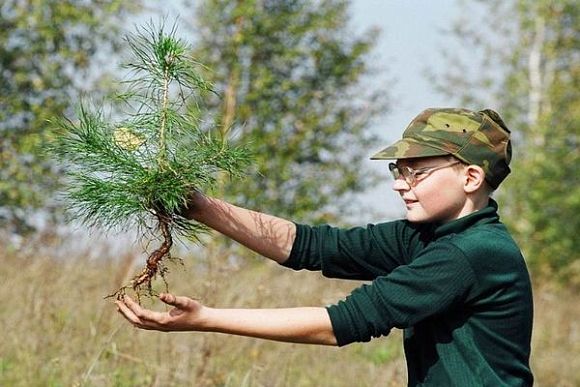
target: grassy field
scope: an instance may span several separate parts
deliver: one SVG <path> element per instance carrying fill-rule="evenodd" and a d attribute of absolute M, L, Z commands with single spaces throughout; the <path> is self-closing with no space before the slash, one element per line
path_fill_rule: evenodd
<path fill-rule="evenodd" d="M 55 247 L 41 242 L 42 249 L 29 248 L 19 252 L 0 252 L 0 293 L 0 325 L 4 331 L 0 343 L 0 386 L 342 386 L 406 386 L 406 374 L 399 331 L 394 331 L 389 337 L 375 340 L 368 344 L 354 344 L 341 349 L 324 347 L 280 343 L 216 334 L 147 332 L 134 329 L 117 314 L 111 301 L 102 299 L 126 280 L 143 258 L 128 252 L 117 258 L 106 248 L 96 260 L 94 249 L 54 258 Z M 224 264 L 219 252 L 213 249 L 212 260 L 196 257 L 185 257 L 183 266 L 173 266 L 169 278 L 172 292 L 201 298 L 207 305 L 230 307 L 274 307 L 320 305 L 334 302 L 347 294 L 358 283 L 323 279 L 316 273 L 294 273 L 272 264 L 252 261 L 242 267 Z M 534 330 L 532 364 L 538 386 L 580 386 L 580 307 L 578 296 L 569 291 L 542 285 L 535 292 L 536 314 Z"/>

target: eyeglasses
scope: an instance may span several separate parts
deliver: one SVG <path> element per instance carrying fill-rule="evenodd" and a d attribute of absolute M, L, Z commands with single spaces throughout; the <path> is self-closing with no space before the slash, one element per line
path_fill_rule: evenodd
<path fill-rule="evenodd" d="M 427 177 L 432 173 L 437 170 L 445 168 L 461 163 L 461 161 L 454 161 L 447 164 L 440 165 L 440 166 L 420 168 L 418 169 L 413 169 L 407 166 L 400 167 L 395 163 L 389 163 L 389 169 L 392 175 L 395 180 L 402 176 L 410 187 L 414 187 L 421 180 Z"/>

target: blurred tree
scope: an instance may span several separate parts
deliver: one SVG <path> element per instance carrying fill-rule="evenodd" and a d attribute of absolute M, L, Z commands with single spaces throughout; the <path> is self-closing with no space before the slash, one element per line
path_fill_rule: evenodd
<path fill-rule="evenodd" d="M 199 37 L 196 56 L 215 71 L 205 76 L 214 83 L 222 96 L 211 103 L 224 134 L 248 142 L 256 157 L 257 174 L 255 179 L 223 185 L 223 195 L 247 206 L 304 221 L 332 221 L 339 214 L 351 213 L 355 208 L 352 194 L 363 191 L 376 177 L 369 170 L 363 173 L 362 162 L 376 147 L 370 128 L 373 119 L 386 111 L 387 87 L 378 88 L 377 81 L 369 87 L 370 75 L 376 75 L 369 65 L 370 56 L 378 32 L 374 30 L 358 35 L 349 28 L 349 2 L 345 0 L 308 1 L 304 0 L 206 0 L 199 5 L 197 16 Z"/>
<path fill-rule="evenodd" d="M 438 89 L 466 104 L 479 104 L 499 109 L 514 134 L 513 175 L 508 178 L 498 193 L 506 215 L 505 221 L 514 233 L 536 274 L 555 276 L 580 285 L 580 245 L 577 235 L 580 225 L 580 192 L 578 135 L 580 131 L 580 73 L 578 27 L 579 3 L 572 0 L 514 0 L 489 2 L 473 1 L 464 4 L 463 20 L 458 20 L 451 34 L 465 55 L 447 55 L 448 71 L 439 77 Z M 476 15 L 483 15 L 478 22 Z"/>
<path fill-rule="evenodd" d="M 119 0 L 108 0 L 96 2 L 73 0 L 5 0 L 0 5 L 0 223 L 11 227 L 13 232 L 22 233 L 27 229 L 28 210 L 44 205 L 58 179 L 51 161 L 41 151 L 43 143 L 50 134 L 47 119 L 60 115 L 78 100 L 79 94 L 97 83 L 98 77 L 94 77 L 110 58 L 105 51 L 118 49 L 120 22 L 132 9 Z"/>

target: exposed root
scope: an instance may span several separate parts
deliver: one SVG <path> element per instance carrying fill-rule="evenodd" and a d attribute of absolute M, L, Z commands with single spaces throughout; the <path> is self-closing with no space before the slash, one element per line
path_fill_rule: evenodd
<path fill-rule="evenodd" d="M 146 291 L 149 296 L 153 296 L 154 292 L 152 286 L 152 282 L 158 274 L 163 280 L 167 291 L 168 285 L 165 279 L 165 274 L 167 270 L 163 261 L 166 258 L 171 258 L 170 252 L 173 242 L 169 227 L 169 222 L 165 216 L 157 215 L 159 225 L 163 238 L 163 242 L 156 250 L 151 253 L 147 259 L 146 265 L 140 273 L 134 277 L 127 285 L 123 286 L 113 293 L 105 297 L 119 299 L 123 297 L 128 289 L 132 289 L 136 293 L 139 303 L 141 292 Z"/>

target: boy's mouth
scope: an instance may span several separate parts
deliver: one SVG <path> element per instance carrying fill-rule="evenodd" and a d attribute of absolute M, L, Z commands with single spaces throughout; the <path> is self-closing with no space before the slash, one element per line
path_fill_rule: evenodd
<path fill-rule="evenodd" d="M 407 206 L 411 205 L 418 202 L 417 200 L 403 198 L 404 201 Z"/>

